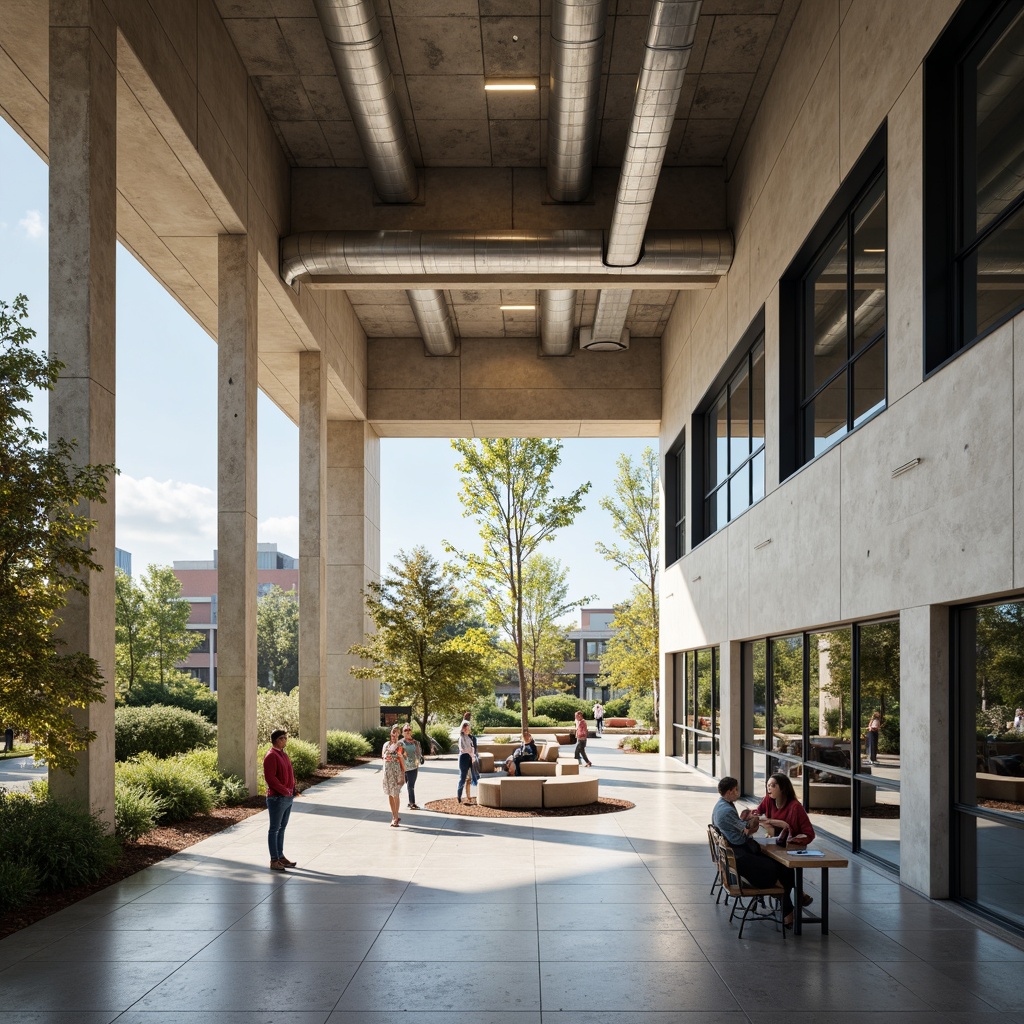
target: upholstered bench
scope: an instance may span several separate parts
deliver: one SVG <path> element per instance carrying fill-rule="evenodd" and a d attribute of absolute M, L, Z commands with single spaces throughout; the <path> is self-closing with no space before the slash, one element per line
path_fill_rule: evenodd
<path fill-rule="evenodd" d="M 599 781 L 597 776 L 579 776 L 577 777 L 562 777 L 544 780 L 543 789 L 543 808 L 553 808 L 580 806 L 596 802 L 599 798 Z"/>

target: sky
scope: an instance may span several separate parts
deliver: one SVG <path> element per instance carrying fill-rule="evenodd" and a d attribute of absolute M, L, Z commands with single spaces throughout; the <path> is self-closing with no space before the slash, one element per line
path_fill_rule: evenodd
<path fill-rule="evenodd" d="M 132 553 L 133 573 L 138 574 L 149 564 L 169 565 L 175 560 L 210 559 L 216 546 L 217 426 L 216 343 L 127 251 L 118 244 L 117 271 L 116 482 L 116 545 Z M 445 539 L 460 548 L 473 548 L 479 542 L 474 522 L 462 516 L 455 454 L 447 439 L 386 439 L 381 440 L 381 566 L 386 567 L 400 550 L 421 544 L 443 561 Z M 595 553 L 596 541 L 613 542 L 609 515 L 599 507 L 600 498 L 613 492 L 616 457 L 624 452 L 636 460 L 652 439 L 565 439 L 554 494 L 568 494 L 586 480 L 592 484 L 583 514 L 543 550 L 569 568 L 570 599 L 592 598 L 590 606 L 606 608 L 628 597 L 632 579 Z M 40 350 L 47 348 L 47 166 L 5 122 L 0 118 L 0 298 L 9 303 L 20 292 L 29 297 L 29 325 L 35 329 Z M 298 555 L 298 429 L 261 391 L 258 404 L 258 541 L 275 543 L 288 555 Z M 32 403 L 35 423 L 46 430 L 47 395 Z"/>

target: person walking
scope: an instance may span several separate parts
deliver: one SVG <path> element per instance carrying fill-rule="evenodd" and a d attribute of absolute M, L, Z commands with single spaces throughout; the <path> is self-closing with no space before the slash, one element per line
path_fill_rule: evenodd
<path fill-rule="evenodd" d="M 603 727 L 605 708 L 598 700 L 593 707 L 593 713 L 595 721 L 596 733 L 599 738 L 603 735 Z"/>
<path fill-rule="evenodd" d="M 418 775 L 418 767 L 424 763 L 421 745 L 413 736 L 412 726 L 408 724 L 402 727 L 402 745 L 404 754 L 405 772 L 405 783 L 407 788 L 409 809 L 419 809 L 415 799 L 415 786 Z"/>
<path fill-rule="evenodd" d="M 399 816 L 401 790 L 405 780 L 405 754 L 401 739 L 401 727 L 396 723 L 391 729 L 389 740 L 385 742 L 382 751 L 382 758 L 384 765 L 382 784 L 390 805 L 392 816 L 391 827 L 398 827 L 401 820 Z"/>
<path fill-rule="evenodd" d="M 575 714 L 575 730 L 577 742 L 574 753 L 574 757 L 581 765 L 585 764 L 588 767 L 592 767 L 592 763 L 589 758 L 586 752 L 586 745 L 589 731 L 587 723 L 583 716 L 582 712 L 578 711 Z"/>
<path fill-rule="evenodd" d="M 462 793 L 465 786 L 466 800 L 468 805 L 471 801 L 471 784 L 479 779 L 479 774 L 476 767 L 477 755 L 476 741 L 471 732 L 471 722 L 465 719 L 461 724 L 458 741 L 460 774 L 457 793 L 457 802 L 462 803 Z"/>
<path fill-rule="evenodd" d="M 271 747 L 263 761 L 263 771 L 267 789 L 266 799 L 269 817 L 268 840 L 271 870 L 283 871 L 297 863 L 285 857 L 283 848 L 285 831 L 289 820 L 294 798 L 298 795 L 292 763 L 285 750 L 288 737 L 286 730 L 277 729 L 271 733 Z"/>
<path fill-rule="evenodd" d="M 866 749 L 867 763 L 871 765 L 879 765 L 877 758 L 878 750 L 878 738 L 882 720 L 880 712 L 875 711 L 872 715 L 870 720 L 866 728 Z"/>

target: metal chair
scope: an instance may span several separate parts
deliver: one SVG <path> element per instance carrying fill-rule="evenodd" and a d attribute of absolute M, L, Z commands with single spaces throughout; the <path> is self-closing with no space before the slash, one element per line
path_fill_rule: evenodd
<path fill-rule="evenodd" d="M 738 911 L 742 911 L 738 938 L 742 938 L 743 929 L 748 920 L 772 921 L 782 933 L 784 942 L 786 930 L 783 919 L 782 901 L 786 890 L 778 883 L 772 887 L 758 888 L 753 886 L 741 876 L 737 864 L 735 852 L 723 835 L 716 829 L 716 835 L 722 891 L 733 897 L 734 902 L 729 921 L 733 920 Z M 767 898 L 771 911 L 767 914 L 759 912 Z"/>
<path fill-rule="evenodd" d="M 707 827 L 708 840 L 711 857 L 714 867 L 714 876 L 709 895 L 716 895 L 716 906 L 724 895 L 728 907 L 730 896 L 723 888 L 719 854 L 719 848 L 718 841 L 721 834 L 718 828 L 713 824 L 709 823 Z"/>

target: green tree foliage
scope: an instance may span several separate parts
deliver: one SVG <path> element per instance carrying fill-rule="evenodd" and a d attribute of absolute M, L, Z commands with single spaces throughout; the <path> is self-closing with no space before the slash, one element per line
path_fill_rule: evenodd
<path fill-rule="evenodd" d="M 115 665 L 119 689 L 130 690 L 139 682 L 155 683 L 164 687 L 179 674 L 173 666 L 185 660 L 202 639 L 199 633 L 187 628 L 190 611 L 189 603 L 181 598 L 181 585 L 171 568 L 151 564 L 138 582 L 118 568 L 115 579 Z"/>
<path fill-rule="evenodd" d="M 366 607 L 377 631 L 348 651 L 370 664 L 352 667 L 351 672 L 359 679 L 381 679 L 390 689 L 393 704 L 410 704 L 424 734 L 431 715 L 455 715 L 472 702 L 476 679 L 488 672 L 490 638 L 484 630 L 471 625 L 471 610 L 468 601 L 458 593 L 455 581 L 421 545 L 410 552 L 400 551 L 381 581 L 371 583 L 365 597 Z"/>
<path fill-rule="evenodd" d="M 288 592 L 275 585 L 257 602 L 257 675 L 258 685 L 288 693 L 298 685 L 298 666 L 299 608 L 297 596 L 294 591 Z"/>
<path fill-rule="evenodd" d="M 137 681 L 130 690 L 120 689 L 118 693 L 118 704 L 140 707 L 155 705 L 163 705 L 182 708 L 199 713 L 211 723 L 216 724 L 218 707 L 216 693 L 212 692 L 207 685 L 181 672 L 169 674 L 163 686 L 157 682 Z"/>
<path fill-rule="evenodd" d="M 598 542 L 595 548 L 602 556 L 630 574 L 635 583 L 626 618 L 620 624 L 618 608 L 614 626 L 621 632 L 625 623 L 631 634 L 617 642 L 609 641 L 615 674 L 621 681 L 612 685 L 622 686 L 628 675 L 630 693 L 639 696 L 639 674 L 654 669 L 645 685 L 653 700 L 656 725 L 660 709 L 658 574 L 660 561 L 659 536 L 659 481 L 657 456 L 649 445 L 644 450 L 637 464 L 626 454 L 619 455 L 613 495 L 602 497 L 600 505 L 611 517 L 614 531 L 622 543 L 609 545 Z M 612 671 L 606 668 L 607 656 L 602 659 L 602 675 L 612 676 Z M 637 605 L 638 601 L 646 601 L 649 607 L 641 610 Z"/>
<path fill-rule="evenodd" d="M 527 561 L 562 528 L 569 526 L 583 509 L 583 496 L 590 490 L 590 483 L 583 484 L 565 498 L 552 495 L 552 476 L 561 460 L 561 445 L 557 440 L 521 438 L 453 440 L 452 445 L 461 458 L 456 467 L 463 479 L 460 494 L 465 516 L 476 520 L 483 545 L 483 554 L 460 551 L 450 544 L 445 545 L 459 558 L 482 599 L 489 624 L 495 625 L 514 651 L 520 690 L 521 726 L 528 727 L 529 677 L 526 660 L 525 574 Z"/>
<path fill-rule="evenodd" d="M 120 707 L 115 710 L 115 760 L 124 761 L 145 751 L 164 758 L 214 743 L 216 739 L 216 728 L 199 714 L 176 707 L 154 705 L 147 707 Z"/>
<path fill-rule="evenodd" d="M 631 698 L 646 695 L 651 696 L 656 710 L 658 705 L 656 699 L 659 671 L 658 624 L 656 605 L 652 607 L 646 587 L 637 584 L 633 589 L 631 601 L 615 606 L 614 624 L 616 632 L 607 642 L 605 653 L 601 656 L 601 679 L 614 689 L 628 692 Z"/>
<path fill-rule="evenodd" d="M 297 737 L 299 729 L 299 692 L 297 687 L 289 693 L 262 688 L 258 688 L 256 698 L 257 736 L 258 742 L 265 743 L 269 742 L 271 733 L 279 728 Z"/>
<path fill-rule="evenodd" d="M 32 426 L 28 405 L 34 391 L 53 389 L 63 366 L 30 348 L 35 333 L 22 322 L 28 315 L 27 299 L 20 294 L 10 305 L 0 300 L 0 721 L 18 731 L 29 731 L 37 740 L 36 754 L 50 766 L 74 773 L 77 764 L 74 752 L 85 748 L 95 734 L 75 724 L 72 711 L 103 699 L 103 680 L 97 662 L 82 652 L 64 650 L 65 643 L 57 634 L 61 614 L 71 593 L 88 594 L 88 573 L 99 570 L 86 543 L 96 523 L 80 513 L 81 502 L 102 501 L 113 466 L 75 464 L 76 442 L 55 437 L 47 448 L 45 435 Z"/>
<path fill-rule="evenodd" d="M 980 712 L 993 707 L 1009 708 L 1011 720 L 1013 708 L 1024 706 L 1024 602 L 1014 602 L 980 608 L 977 615 L 976 651 L 977 707 Z M 999 731 L 1005 727 L 1006 714 L 1000 714 L 1001 721 Z"/>

